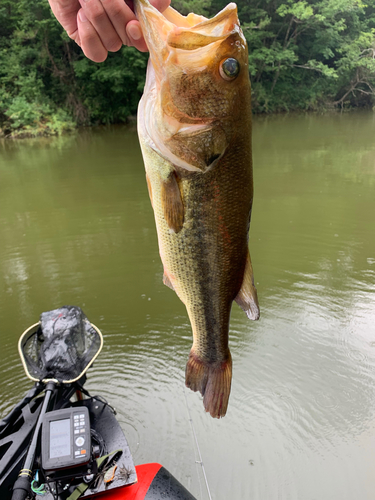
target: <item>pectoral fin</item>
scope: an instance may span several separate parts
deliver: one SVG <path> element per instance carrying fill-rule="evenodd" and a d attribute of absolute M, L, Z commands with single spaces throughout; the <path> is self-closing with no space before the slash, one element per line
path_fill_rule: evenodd
<path fill-rule="evenodd" d="M 161 196 L 164 215 L 166 221 L 170 229 L 176 233 L 177 233 L 182 229 L 184 221 L 184 208 L 181 196 L 181 194 L 176 175 L 174 171 L 172 171 L 167 179 L 162 182 Z"/>
<path fill-rule="evenodd" d="M 250 253 L 248 253 L 242 286 L 238 294 L 235 299 L 237 303 L 245 312 L 249 319 L 254 320 L 258 320 L 260 316 L 260 313 L 257 295 L 257 291 L 254 285 L 254 281 L 252 265 L 250 255 Z"/>

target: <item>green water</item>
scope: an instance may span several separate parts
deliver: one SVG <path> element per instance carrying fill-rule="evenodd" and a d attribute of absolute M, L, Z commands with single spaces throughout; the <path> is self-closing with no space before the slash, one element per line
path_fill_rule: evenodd
<path fill-rule="evenodd" d="M 187 411 L 191 413 L 213 500 L 373 500 L 375 488 L 375 118 L 374 112 L 321 116 L 289 116 L 255 119 L 253 133 L 255 192 L 250 245 L 261 308 L 261 321 L 251 323 L 235 304 L 231 319 L 230 345 L 233 359 L 233 383 L 227 416 L 219 421 L 204 413 L 200 395 L 184 389 L 184 370 L 191 343 L 191 330 L 184 307 L 172 291 L 162 284 L 162 270 L 136 131 L 130 127 L 83 131 L 75 137 L 0 142 L 0 417 L 7 413 L 29 387 L 17 353 L 17 340 L 24 329 L 38 320 L 40 313 L 68 303 L 81 306 L 91 321 L 103 331 L 105 343 L 101 356 L 89 372 L 88 390 L 104 395 L 116 407 L 136 463 L 159 461 L 201 500 L 208 497 Z"/>

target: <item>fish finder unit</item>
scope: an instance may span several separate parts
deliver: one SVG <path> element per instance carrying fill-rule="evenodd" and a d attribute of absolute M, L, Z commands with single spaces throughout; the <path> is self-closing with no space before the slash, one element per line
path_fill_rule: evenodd
<path fill-rule="evenodd" d="M 94 471 L 90 470 L 91 452 L 91 432 L 89 414 L 87 407 L 82 406 L 69 408 L 48 412 L 44 415 L 42 428 L 41 445 L 41 453 L 42 469 L 47 481 L 68 477 L 84 475 Z M 92 464 L 96 464 L 95 460 Z"/>

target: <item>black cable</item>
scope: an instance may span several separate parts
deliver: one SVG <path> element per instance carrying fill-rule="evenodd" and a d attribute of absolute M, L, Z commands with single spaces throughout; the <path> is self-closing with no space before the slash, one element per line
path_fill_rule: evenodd
<path fill-rule="evenodd" d="M 117 413 L 115 409 L 110 405 L 104 397 L 99 395 L 91 396 L 91 395 L 88 391 L 78 384 L 77 384 L 79 388 L 80 391 L 88 397 L 92 399 L 101 402 L 105 407 L 106 405 L 115 416 Z"/>
<path fill-rule="evenodd" d="M 105 442 L 103 438 L 96 430 L 92 429 L 91 430 L 91 435 L 95 441 L 96 441 L 99 446 L 99 449 L 100 457 L 107 454 L 107 448 Z"/>

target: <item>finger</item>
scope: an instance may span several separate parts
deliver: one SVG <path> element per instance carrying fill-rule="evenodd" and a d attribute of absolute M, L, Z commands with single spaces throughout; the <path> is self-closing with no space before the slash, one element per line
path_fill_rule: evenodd
<path fill-rule="evenodd" d="M 81 47 L 86 57 L 96 62 L 103 62 L 107 57 L 108 51 L 104 46 L 97 32 L 89 20 L 84 13 L 83 9 L 80 9 L 77 16 L 78 29 Z"/>
<path fill-rule="evenodd" d="M 81 6 L 86 16 L 96 31 L 107 51 L 116 51 L 120 49 L 122 45 L 122 42 L 115 29 L 108 17 L 106 12 L 100 0 L 80 0 Z"/>
<path fill-rule="evenodd" d="M 150 0 L 150 3 L 161 12 L 162 12 L 170 5 L 171 1 L 172 0 Z"/>
<path fill-rule="evenodd" d="M 139 23 L 136 19 L 133 21 L 129 21 L 126 27 L 127 36 L 129 37 L 132 43 L 131 44 L 140 51 L 147 52 L 148 50 L 146 43 L 143 36 L 141 28 Z M 151 0 L 151 2 L 156 8 L 162 12 L 170 5 L 170 0 Z"/>
<path fill-rule="evenodd" d="M 70 36 L 71 39 L 75 41 L 77 45 L 81 47 L 81 44 L 79 32 L 78 27 L 77 30 L 71 35 Z"/>
<path fill-rule="evenodd" d="M 139 22 L 136 20 L 132 20 L 126 25 L 126 29 L 127 35 L 130 40 L 132 45 L 140 51 L 147 52 L 148 50 L 146 43 L 143 37 L 142 31 Z"/>
<path fill-rule="evenodd" d="M 132 45 L 131 41 L 129 38 L 126 28 L 128 22 L 136 19 L 135 15 L 129 6 L 122 0 L 100 0 L 101 4 L 114 28 L 116 32 L 120 38 L 123 44 L 128 45 Z"/>
<path fill-rule="evenodd" d="M 172 0 L 150 0 L 150 3 L 161 12 L 162 12 L 170 5 L 171 1 Z M 129 5 L 130 9 L 134 12 L 134 4 L 133 0 L 125 0 L 125 2 Z"/>
<path fill-rule="evenodd" d="M 49 3 L 54 14 L 56 18 L 66 31 L 70 38 L 75 39 L 74 36 L 77 30 L 77 14 L 80 8 L 78 0 L 49 0 Z"/>

